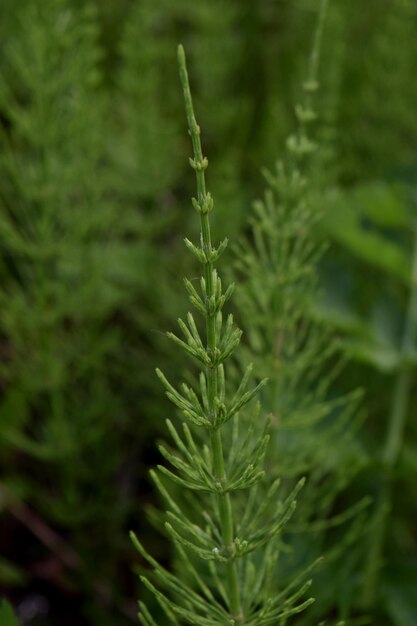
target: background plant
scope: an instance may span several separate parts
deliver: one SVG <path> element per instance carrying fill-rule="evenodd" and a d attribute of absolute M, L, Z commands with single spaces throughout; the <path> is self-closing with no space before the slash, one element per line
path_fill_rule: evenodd
<path fill-rule="evenodd" d="M 322 2 L 301 103 L 296 106 L 297 130 L 286 140 L 286 154 L 276 165 L 275 172 L 264 172 L 268 186 L 262 199 L 254 204 L 250 235 L 238 247 L 236 268 L 242 282 L 238 295 L 238 305 L 247 336 L 245 359 L 253 359 L 257 368 L 270 376 L 270 383 L 261 398 L 262 413 L 272 416 L 272 439 L 268 454 L 271 470 L 290 480 L 306 474 L 311 488 L 306 492 L 288 529 L 297 535 L 290 540 L 292 554 L 276 576 L 285 579 L 299 563 L 324 553 L 327 563 L 318 583 L 318 601 L 302 620 L 309 623 L 335 610 L 345 619 L 349 613 L 349 585 L 355 560 L 353 547 L 360 527 L 359 519 L 348 525 L 364 501 L 352 510 L 341 513 L 338 508 L 342 495 L 367 460 L 355 433 L 360 415 L 357 392 L 339 396 L 334 393 L 335 380 L 340 372 L 342 356 L 335 333 L 317 317 L 315 304 L 317 297 L 317 265 L 324 248 L 314 232 L 323 215 L 320 184 L 323 162 L 311 128 L 316 120 L 315 104 L 318 88 L 318 68 L 323 28 L 327 11 L 327 2 Z"/>
<path fill-rule="evenodd" d="M 138 269 L 146 265 L 153 254 L 149 241 L 132 243 L 142 232 L 140 217 L 119 191 L 103 131 L 109 105 L 102 84 L 96 13 L 92 7 L 77 9 L 60 0 L 26 4 L 19 14 L 9 16 L 15 37 L 6 37 L 2 59 L 0 109 L 2 116 L 0 166 L 2 179 L 1 200 L 1 274 L 2 384 L 1 421 L 2 474 L 1 503 L 19 526 L 10 529 L 16 541 L 28 543 L 27 553 L 3 562 L 4 577 L 10 581 L 23 582 L 28 574 L 41 580 L 40 590 L 50 584 L 70 590 L 76 578 L 81 588 L 96 597 L 97 612 L 116 606 L 116 615 L 133 612 L 111 580 L 116 580 L 124 547 L 121 535 L 131 509 L 133 485 L 139 476 L 132 460 L 140 443 L 130 443 L 138 386 L 132 391 L 128 370 L 139 367 L 152 342 L 140 339 L 141 324 L 149 325 L 153 305 L 140 290 L 150 283 L 145 271 L 138 280 Z M 151 384 L 144 374 L 141 383 L 149 389 Z M 34 541 L 25 538 L 28 531 L 34 535 Z"/>

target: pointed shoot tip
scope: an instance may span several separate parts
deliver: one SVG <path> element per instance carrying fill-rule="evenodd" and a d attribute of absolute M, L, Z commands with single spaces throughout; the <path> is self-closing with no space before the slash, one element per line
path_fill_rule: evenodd
<path fill-rule="evenodd" d="M 185 64 L 185 52 L 184 48 L 182 44 L 179 44 L 177 48 L 177 57 L 180 64 L 180 65 Z"/>

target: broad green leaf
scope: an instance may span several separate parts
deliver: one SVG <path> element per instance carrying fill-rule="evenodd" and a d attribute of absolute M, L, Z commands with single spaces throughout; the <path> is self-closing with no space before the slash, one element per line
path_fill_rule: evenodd
<path fill-rule="evenodd" d="M 390 184 L 385 183 L 381 181 L 376 181 L 366 185 L 360 186 L 356 188 L 352 195 L 353 204 L 358 207 L 362 214 L 366 216 L 376 224 L 385 228 L 407 228 L 410 222 L 410 216 L 407 210 L 406 199 L 402 190 Z"/>
<path fill-rule="evenodd" d="M 0 601 L 0 622 L 1 626 L 20 626 L 11 606 L 5 599 Z"/>
<path fill-rule="evenodd" d="M 355 196 L 355 193 L 335 193 L 328 200 L 328 209 L 324 223 L 324 227 L 330 237 L 345 248 L 356 257 L 388 274 L 400 279 L 403 283 L 408 284 L 410 279 L 410 263 L 408 254 L 399 243 L 394 242 L 391 237 L 387 236 L 379 226 L 381 221 L 377 224 L 370 222 L 370 217 L 375 218 L 374 214 L 378 209 L 377 205 L 371 210 L 367 207 L 366 212 Z"/>

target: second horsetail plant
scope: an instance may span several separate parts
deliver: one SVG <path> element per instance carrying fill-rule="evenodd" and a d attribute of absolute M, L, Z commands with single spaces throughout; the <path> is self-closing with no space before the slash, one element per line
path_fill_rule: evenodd
<path fill-rule="evenodd" d="M 313 609 L 303 616 L 301 623 L 311 625 L 336 610 L 345 618 L 345 604 L 341 607 L 339 589 L 353 563 L 345 557 L 347 546 L 352 546 L 363 528 L 363 512 L 368 500 L 362 500 L 340 512 L 336 502 L 363 465 L 363 456 L 354 439 L 360 393 L 356 391 L 341 396 L 335 395 L 332 385 L 343 364 L 338 343 L 331 331 L 317 317 L 314 304 L 317 297 L 317 264 L 323 250 L 313 233 L 322 213 L 317 209 L 318 179 L 323 166 L 312 128 L 317 118 L 316 105 L 321 44 L 328 0 L 320 0 L 317 22 L 302 100 L 295 108 L 297 127 L 287 140 L 286 150 L 274 173 L 266 173 L 268 185 L 263 199 L 255 202 L 249 237 L 244 238 L 237 249 L 236 268 L 241 280 L 237 303 L 245 328 L 245 343 L 239 355 L 243 362 L 252 361 L 259 376 L 268 375 L 270 383 L 262 394 L 260 413 L 271 417 L 270 442 L 265 464 L 272 476 L 279 476 L 283 482 L 282 489 L 290 491 L 298 477 L 307 475 L 309 487 L 287 529 L 291 548 L 283 567 L 279 564 L 279 584 L 283 585 L 304 562 L 306 553 L 313 558 L 325 553 L 327 566 L 321 572 L 320 596 Z M 336 559 L 339 576 L 332 576 L 334 565 Z"/>
<path fill-rule="evenodd" d="M 204 626 L 250 626 L 285 625 L 291 616 L 304 610 L 314 599 L 304 597 L 311 583 L 303 574 L 283 589 L 274 587 L 274 572 L 282 545 L 280 535 L 295 508 L 297 495 L 303 484 L 302 479 L 284 501 L 278 500 L 279 479 L 272 483 L 267 490 L 258 488 L 265 479 L 263 461 L 269 438 L 266 425 L 249 427 L 246 433 L 239 425 L 239 417 L 266 381 L 248 390 L 252 367 L 248 367 L 236 389 L 232 391 L 225 366 L 240 341 L 241 331 L 235 327 L 231 315 L 224 319 L 222 310 L 232 294 L 233 284 L 224 290 L 215 266 L 227 245 L 227 238 L 217 247 L 212 244 L 210 229 L 210 214 L 213 208 L 213 198 L 206 189 L 205 173 L 208 163 L 202 152 L 199 127 L 194 115 L 184 51 L 180 45 L 178 59 L 189 129 L 194 153 L 190 163 L 196 174 L 197 194 L 192 203 L 200 217 L 201 233 L 199 246 L 186 239 L 186 246 L 201 263 L 203 271 L 199 290 L 187 279 L 185 285 L 192 304 L 204 321 L 202 329 L 190 312 L 186 321 L 178 320 L 183 338 L 167 333 L 176 345 L 187 352 L 200 367 L 195 385 L 183 384 L 176 389 L 159 370 L 158 375 L 171 402 L 178 408 L 183 420 L 180 430 L 168 419 L 167 424 L 173 443 L 172 449 L 161 445 L 160 451 L 172 467 L 159 466 L 159 472 L 152 471 L 153 479 L 167 506 L 165 528 L 176 549 L 182 565 L 176 576 L 151 557 L 136 536 L 131 535 L 136 547 L 154 571 L 151 575 L 142 577 L 142 581 L 155 597 L 166 619 L 166 624 Z M 144 603 L 140 602 L 140 618 L 144 626 L 161 626 Z"/>

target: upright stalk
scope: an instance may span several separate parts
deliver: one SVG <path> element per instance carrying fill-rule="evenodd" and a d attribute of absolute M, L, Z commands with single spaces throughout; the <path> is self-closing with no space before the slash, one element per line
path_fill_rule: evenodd
<path fill-rule="evenodd" d="M 407 310 L 401 348 L 401 368 L 397 376 L 394 390 L 391 417 L 389 424 L 383 458 L 384 464 L 390 473 L 397 460 L 402 445 L 404 429 L 408 409 L 412 376 L 412 371 L 407 357 L 414 349 L 417 326 L 417 226 L 416 224 L 414 238 L 414 247 L 410 295 Z"/>
<path fill-rule="evenodd" d="M 314 106 L 316 94 L 319 88 L 318 75 L 322 39 L 329 0 L 321 0 L 306 77 L 302 84 L 303 94 L 301 100 L 295 107 L 298 128 L 287 139 L 287 156 L 280 164 L 281 178 L 285 180 L 284 185 L 276 185 L 269 176 L 269 184 L 277 197 L 277 205 L 271 213 L 273 228 L 268 225 L 264 230 L 266 234 L 264 248 L 271 252 L 265 260 L 263 271 L 267 276 L 274 272 L 273 278 L 278 281 L 291 273 L 291 267 L 301 260 L 304 266 L 301 275 L 305 278 L 311 263 L 311 258 L 303 258 L 303 243 L 308 240 L 308 234 L 317 218 L 313 210 L 305 211 L 304 206 L 309 204 L 309 196 L 313 187 L 310 173 L 316 161 L 317 145 L 311 138 L 311 128 L 317 118 Z M 267 337 L 266 354 L 272 349 L 276 375 L 271 377 L 267 393 L 267 408 L 275 413 L 282 404 L 282 373 L 288 337 L 297 335 L 296 327 L 300 320 L 293 317 L 294 300 L 287 294 L 273 286 L 271 294 L 269 310 L 265 318 Z M 304 235 L 284 235 L 285 231 L 292 232 L 296 223 L 300 225 L 298 230 Z M 309 295 L 311 300 L 313 284 L 304 283 L 304 290 L 310 289 Z M 288 291 L 294 291 L 295 282 L 294 278 Z M 257 220 L 257 227 L 263 227 L 262 221 Z M 304 307 L 302 318 L 308 311 Z M 270 284 L 274 285 L 275 281 L 271 279 Z M 300 216 L 301 205 L 304 210 Z M 301 281 L 299 277 L 297 287 Z"/>
<path fill-rule="evenodd" d="M 295 510 L 297 496 L 304 483 L 301 479 L 283 501 L 278 498 L 279 481 L 274 481 L 267 490 L 258 491 L 256 485 L 265 479 L 264 461 L 269 439 L 266 425 L 250 429 L 243 438 L 238 435 L 238 421 L 243 411 L 267 382 L 266 378 L 250 389 L 252 366 L 248 365 L 235 391 L 226 387 L 224 364 L 238 346 L 242 332 L 234 323 L 231 313 L 223 320 L 223 308 L 233 292 L 233 283 L 224 290 L 214 265 L 228 244 L 226 238 L 216 247 L 212 246 L 209 217 L 214 203 L 206 189 L 205 173 L 208 163 L 202 152 L 199 128 L 195 119 L 184 53 L 181 45 L 178 50 L 180 73 L 193 152 L 190 163 L 196 174 L 198 192 L 191 202 L 200 215 L 201 231 L 199 246 L 185 238 L 186 246 L 203 266 L 199 292 L 187 278 L 185 284 L 191 303 L 206 322 L 202 334 L 191 311 L 187 313 L 187 321 L 177 319 L 184 340 L 170 331 L 166 335 L 200 364 L 199 383 L 190 386 L 183 383 L 176 389 L 158 369 L 157 374 L 169 399 L 180 411 L 183 420 L 180 432 L 170 419 L 166 421 L 174 446 L 173 450 L 161 444 L 158 449 L 174 471 L 161 464 L 151 475 L 167 506 L 165 528 L 177 548 L 182 565 L 191 583 L 163 567 L 149 554 L 136 536 L 132 534 L 132 539 L 140 554 L 154 571 L 153 581 L 145 575 L 140 578 L 155 598 L 170 624 L 196 624 L 216 626 L 262 626 L 287 623 L 288 618 L 306 609 L 314 600 L 305 596 L 313 581 L 298 577 L 283 588 L 279 584 L 268 594 L 269 576 L 275 569 L 280 553 L 279 543 L 274 540 L 279 536 Z M 240 520 L 233 520 L 232 493 L 250 491 L 250 495 L 238 500 L 242 504 Z M 223 426 L 232 420 L 234 424 L 233 436 L 226 454 L 223 450 Z M 144 602 L 140 602 L 140 616 L 143 626 L 158 626 Z M 164 482 L 165 478 L 181 486 L 186 500 L 173 498 Z M 206 437 L 195 439 L 197 430 L 205 429 Z M 196 566 L 196 560 L 207 562 L 205 567 Z M 242 568 L 237 567 L 237 560 L 242 558 Z M 219 568 L 223 569 L 224 576 L 219 576 Z"/>
<path fill-rule="evenodd" d="M 205 176 L 205 170 L 208 165 L 208 161 L 203 155 L 200 136 L 200 129 L 195 118 L 186 65 L 184 50 L 179 45 L 178 52 L 180 76 L 184 97 L 189 130 L 193 146 L 194 158 L 190 159 L 190 163 L 196 174 L 197 188 L 197 203 L 199 207 L 201 225 L 202 247 L 206 255 L 207 260 L 204 265 L 207 298 L 209 302 L 215 299 L 216 275 L 211 259 L 212 249 L 209 214 L 212 207 L 212 198 L 206 191 Z M 219 493 L 215 495 L 218 501 L 221 524 L 221 532 L 224 545 L 232 557 L 234 548 L 234 526 L 231 502 L 229 493 Z M 233 559 L 226 564 L 230 610 L 237 624 L 242 626 L 244 623 L 236 565 Z M 214 472 L 216 477 L 221 484 L 226 485 L 226 475 L 221 432 L 220 427 L 211 431 L 211 450 Z M 208 403 L 210 416 L 212 423 L 216 423 L 216 400 L 218 393 L 218 381 L 219 365 L 206 366 Z M 217 349 L 216 340 L 216 309 L 208 307 L 208 312 L 206 320 L 206 335 L 208 354 L 215 355 Z"/>
<path fill-rule="evenodd" d="M 382 458 L 383 472 L 381 490 L 375 516 L 375 531 L 372 536 L 367 569 L 363 592 L 363 602 L 366 607 L 371 607 L 375 602 L 382 558 L 386 524 L 391 505 L 392 485 L 395 467 L 402 446 L 411 390 L 412 374 L 411 364 L 408 357 L 414 348 L 417 325 L 417 225 L 415 225 L 414 246 L 411 280 L 411 286 L 404 327 L 400 353 L 400 367 L 395 380 L 390 417 L 388 424 L 386 440 Z"/>

